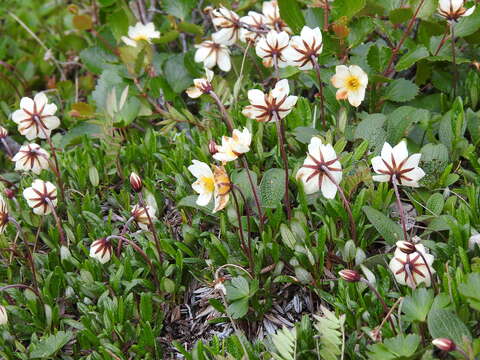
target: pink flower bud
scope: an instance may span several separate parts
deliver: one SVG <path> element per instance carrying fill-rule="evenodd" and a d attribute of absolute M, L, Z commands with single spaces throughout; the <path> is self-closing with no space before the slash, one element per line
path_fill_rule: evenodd
<path fill-rule="evenodd" d="M 432 341 L 432 344 L 441 350 L 447 352 L 455 351 L 456 347 L 455 343 L 451 340 L 447 338 L 437 338 Z"/>
<path fill-rule="evenodd" d="M 397 241 L 396 244 L 397 248 L 401 251 L 406 254 L 411 254 L 415 252 L 416 252 L 416 247 L 414 243 L 406 241 Z"/>
<path fill-rule="evenodd" d="M 216 147 L 218 147 L 214 140 L 210 140 L 210 143 L 209 141 L 208 147 L 209 151 L 212 156 L 216 154 L 218 152 L 218 148 Z"/>
<path fill-rule="evenodd" d="M 4 191 L 5 196 L 9 199 L 13 199 L 13 198 L 15 195 L 15 191 L 9 188 L 6 188 Z"/>
<path fill-rule="evenodd" d="M 7 137 L 8 136 L 8 132 L 4 127 L 0 126 L 0 139 L 3 139 Z"/>
<path fill-rule="evenodd" d="M 142 180 L 139 175 L 138 175 L 134 172 L 132 172 L 130 176 L 130 183 L 132 187 L 135 192 L 139 192 L 141 191 L 143 186 L 142 181 Z"/>
<path fill-rule="evenodd" d="M 344 269 L 344 270 L 339 271 L 339 274 L 342 279 L 348 282 L 356 282 L 360 281 L 361 276 L 360 275 L 357 271 L 348 269 Z"/>

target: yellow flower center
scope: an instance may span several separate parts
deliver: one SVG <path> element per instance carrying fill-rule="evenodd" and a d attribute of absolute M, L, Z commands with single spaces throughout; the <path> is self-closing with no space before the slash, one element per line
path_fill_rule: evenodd
<path fill-rule="evenodd" d="M 145 40 L 143 41 L 148 41 L 148 37 L 147 36 L 142 34 L 143 35 L 139 35 L 137 36 L 132 40 L 138 41 Z"/>
<path fill-rule="evenodd" d="M 206 177 L 204 176 L 200 178 L 200 180 L 202 183 L 205 190 L 209 192 L 213 192 L 214 190 L 214 181 L 213 177 Z"/>
<path fill-rule="evenodd" d="M 358 78 L 354 76 L 351 76 L 347 78 L 346 82 L 346 86 L 349 91 L 357 91 L 360 86 L 360 82 Z"/>

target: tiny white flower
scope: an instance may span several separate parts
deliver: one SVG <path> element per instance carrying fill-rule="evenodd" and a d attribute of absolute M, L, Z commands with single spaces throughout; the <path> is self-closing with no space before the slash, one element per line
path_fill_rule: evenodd
<path fill-rule="evenodd" d="M 18 131 L 29 140 L 32 140 L 38 137 L 42 139 L 45 139 L 50 136 L 52 130 L 58 127 L 61 124 L 59 118 L 54 115 L 57 110 L 57 106 L 52 103 L 49 104 L 46 96 L 43 92 L 39 92 L 33 99 L 27 97 L 23 97 L 20 102 L 20 109 L 15 111 L 12 115 L 12 120 L 18 124 Z"/>
<path fill-rule="evenodd" d="M 6 309 L 3 305 L 0 305 L 0 325 L 6 325 L 8 322 L 8 315 Z"/>
<path fill-rule="evenodd" d="M 129 26 L 128 31 L 128 37 L 122 35 L 121 39 L 125 44 L 129 46 L 136 47 L 139 41 L 145 41 L 151 43 L 151 39 L 155 39 L 160 37 L 160 32 L 155 30 L 155 26 L 152 22 L 145 24 L 140 23 L 142 22 L 137 22 L 137 24 L 133 26 Z"/>
<path fill-rule="evenodd" d="M 475 247 L 476 246 L 480 247 L 480 234 L 475 234 L 470 237 L 468 243 L 468 248 L 471 250 L 473 250 Z M 0 217 L 1 219 L 1 215 Z M 0 222 L 1 224 L 1 220 Z"/>
<path fill-rule="evenodd" d="M 336 74 L 331 79 L 332 84 L 338 89 L 336 95 L 337 100 L 343 100 L 347 99 L 352 106 L 357 107 L 361 104 L 365 97 L 366 88 L 368 84 L 368 76 L 358 65 L 352 65 L 348 67 L 344 65 L 336 66 Z"/>
<path fill-rule="evenodd" d="M 466 17 L 472 15 L 475 10 L 475 5 L 468 9 L 464 7 L 465 0 L 440 0 L 438 10 L 439 14 L 447 20 L 450 21 L 457 21 L 462 17 Z"/>
<path fill-rule="evenodd" d="M 337 192 L 337 185 L 342 181 L 342 168 L 334 149 L 331 144 L 323 144 L 320 138 L 316 137 L 312 137 L 308 149 L 307 157 L 302 166 L 297 173 L 296 178 L 303 183 L 304 189 L 306 194 L 312 194 L 321 191 L 324 197 L 328 199 L 333 199 Z M 332 177 L 335 183 L 329 178 Z"/>
<path fill-rule="evenodd" d="M 7 225 L 9 221 L 9 216 L 7 204 L 2 196 L 0 196 L 0 234 L 2 234 L 4 232 Z"/>
<path fill-rule="evenodd" d="M 230 52 L 227 46 L 220 44 L 210 40 L 207 40 L 195 46 L 197 50 L 194 58 L 195 62 L 203 62 L 204 66 L 209 69 L 213 68 L 216 64 L 222 71 L 228 72 L 231 69 Z"/>
<path fill-rule="evenodd" d="M 434 261 L 434 256 L 428 253 L 422 244 L 416 244 L 415 247 L 416 251 L 408 254 L 403 251 L 399 248 L 396 249 L 393 257 L 389 264 L 390 269 L 394 275 L 397 282 L 402 285 L 406 285 L 412 288 L 416 288 L 419 284 L 424 283 L 427 287 L 431 286 L 431 280 L 428 268 L 429 268 L 432 275 L 436 272 L 432 265 Z"/>
<path fill-rule="evenodd" d="M 202 78 L 194 79 L 194 86 L 187 89 L 186 91 L 187 95 L 191 98 L 197 98 L 201 96 L 203 94 L 209 94 L 212 90 L 212 86 L 211 82 L 213 78 L 214 74 L 213 71 L 212 71 L 207 68 L 205 68 L 206 77 Z"/>
<path fill-rule="evenodd" d="M 44 169 L 49 169 L 49 156 L 48 152 L 44 150 L 37 144 L 33 143 L 22 146 L 17 153 L 12 159 L 15 163 L 15 171 L 31 171 L 38 175 Z"/>
<path fill-rule="evenodd" d="M 242 42 L 256 42 L 260 38 L 264 36 L 271 29 L 266 25 L 267 19 L 263 14 L 258 13 L 254 11 L 249 11 L 247 16 L 240 18 L 240 22 L 244 25 L 243 26 L 240 31 L 239 37 Z"/>
<path fill-rule="evenodd" d="M 234 128 L 232 137 L 222 136 L 222 145 L 216 147 L 216 152 L 213 156 L 213 158 L 219 161 L 226 162 L 232 161 L 237 159 L 240 155 L 245 153 L 250 150 L 251 138 L 252 140 L 251 134 L 246 127 L 242 132 Z"/>
<path fill-rule="evenodd" d="M 107 238 L 102 238 L 93 242 L 90 247 L 90 257 L 97 259 L 100 263 L 104 264 L 110 260 L 111 259 L 112 251 L 112 246 L 110 242 L 105 239 Z"/>
<path fill-rule="evenodd" d="M 280 16 L 280 12 L 278 4 L 276 0 L 270 1 L 265 1 L 262 6 L 262 11 L 267 20 L 267 24 L 270 28 L 279 32 L 282 31 L 286 31 L 287 33 L 291 33 L 291 29 L 287 25 Z"/>
<path fill-rule="evenodd" d="M 284 31 L 280 32 L 276 32 L 275 30 L 271 30 L 266 36 L 259 39 L 256 45 L 255 49 L 258 56 L 262 58 L 262 62 L 265 67 L 270 67 L 274 66 L 274 62 L 277 61 L 278 67 L 283 68 L 289 65 L 289 64 L 285 56 L 287 47 L 288 48 L 290 39 L 288 33 Z"/>
<path fill-rule="evenodd" d="M 300 36 L 293 36 L 290 42 L 290 46 L 286 49 L 285 54 L 286 59 L 291 65 L 299 67 L 300 70 L 309 70 L 313 68 L 314 61 L 323 50 L 323 43 L 321 31 L 318 27 L 312 29 L 307 26 L 304 26 Z"/>
<path fill-rule="evenodd" d="M 33 210 L 34 213 L 38 215 L 49 215 L 52 211 L 52 205 L 55 206 L 57 205 L 57 190 L 55 186 L 50 182 L 46 182 L 40 179 L 35 179 L 32 184 L 31 187 L 27 188 L 23 191 L 23 195 L 26 200 L 28 204 Z"/>
<path fill-rule="evenodd" d="M 211 13 L 212 17 L 212 21 L 215 26 L 220 29 L 212 35 L 212 40 L 217 43 L 225 45 L 232 45 L 238 40 L 241 27 L 240 24 L 240 19 L 238 15 L 234 12 L 222 6 L 218 9 L 213 10 Z"/>
<path fill-rule="evenodd" d="M 131 215 L 135 218 L 135 220 L 140 228 L 143 230 L 148 231 L 149 229 L 149 216 L 152 222 L 153 222 L 157 219 L 155 214 L 155 210 L 152 206 L 146 205 L 144 209 L 144 207 L 137 204 L 132 207 L 131 211 Z M 146 207 L 147 211 L 144 211 Z"/>
<path fill-rule="evenodd" d="M 254 89 L 248 91 L 248 97 L 250 104 L 243 109 L 242 114 L 247 117 L 262 122 L 269 122 L 274 120 L 275 113 L 282 119 L 286 117 L 292 110 L 298 100 L 298 96 L 289 96 L 290 89 L 287 78 L 277 82 L 276 87 L 267 94 L 264 93 L 260 90 Z"/>
<path fill-rule="evenodd" d="M 377 156 L 372 159 L 372 166 L 377 175 L 372 176 L 374 181 L 383 182 L 387 182 L 391 181 L 395 178 L 398 183 L 405 186 L 418 187 L 418 183 L 425 175 L 424 171 L 418 166 L 421 156 L 420 152 L 409 156 L 405 140 L 401 142 L 392 148 L 390 144 L 386 143 L 383 146 L 380 156 Z"/>

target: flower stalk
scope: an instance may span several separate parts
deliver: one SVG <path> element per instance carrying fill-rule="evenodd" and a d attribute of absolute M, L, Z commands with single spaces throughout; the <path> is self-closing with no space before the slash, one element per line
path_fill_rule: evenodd
<path fill-rule="evenodd" d="M 451 42 L 452 56 L 453 70 L 453 78 L 452 80 L 453 94 L 455 98 L 457 93 L 458 71 L 456 61 L 455 37 L 454 26 L 455 26 L 453 21 L 448 23 L 450 28 Z"/>
<path fill-rule="evenodd" d="M 263 232 L 264 222 L 264 216 L 261 205 L 256 185 L 255 185 L 251 176 L 249 168 L 248 163 L 245 157 L 243 155 L 242 160 L 242 164 L 247 173 L 248 180 L 252 189 L 252 191 L 257 209 L 259 218 L 259 228 L 261 234 Z"/>
<path fill-rule="evenodd" d="M 317 77 L 318 83 L 320 100 L 321 112 L 322 124 L 324 128 L 325 130 L 326 128 L 326 124 L 325 109 L 324 102 L 323 83 L 321 78 L 320 67 L 316 57 L 312 55 L 311 58 Z M 328 0 L 327 1 L 327 8 L 328 6 Z"/>
<path fill-rule="evenodd" d="M 65 239 L 65 235 L 61 222 L 61 220 L 51 199 L 47 197 L 45 200 L 47 202 L 51 209 L 56 222 L 56 225 L 59 232 L 60 238 L 60 244 L 66 246 L 67 246 L 67 243 Z"/>
<path fill-rule="evenodd" d="M 157 249 L 160 261 L 162 261 L 163 257 L 163 253 L 162 251 L 160 242 L 158 238 L 154 224 L 146 206 L 146 202 L 144 201 L 142 193 L 139 192 L 138 194 L 140 206 L 143 208 L 148 219 L 149 227 L 154 239 L 155 245 Z"/>
<path fill-rule="evenodd" d="M 284 166 L 285 172 L 285 192 L 284 197 L 288 220 L 292 219 L 291 218 L 291 210 L 289 198 L 289 176 L 288 159 L 286 151 L 285 131 L 282 118 L 279 115 L 277 111 L 273 111 L 274 120 L 276 124 L 277 132 L 279 143 L 280 151 Z"/>
<path fill-rule="evenodd" d="M 234 187 L 231 192 L 232 194 L 236 210 L 238 224 L 241 243 L 241 247 L 245 254 L 248 260 L 250 273 L 253 274 L 254 272 L 254 263 L 253 256 L 251 251 L 250 242 L 250 230 L 249 233 L 249 241 L 246 243 L 245 238 L 241 216 L 240 208 L 237 196 L 235 193 L 235 190 L 239 191 L 239 192 L 244 200 L 243 195 L 238 187 Z M 247 220 L 249 226 L 249 216 Z M 247 206 L 245 200 L 245 206 Z"/>
<path fill-rule="evenodd" d="M 394 190 L 396 197 L 397 207 L 400 215 L 400 219 L 405 241 L 409 241 L 408 236 L 408 231 L 407 233 L 405 214 L 402 202 L 401 201 L 400 195 L 398 187 L 398 181 L 396 177 L 397 176 L 392 176 L 392 182 L 394 189 Z"/>
<path fill-rule="evenodd" d="M 228 113 L 225 107 L 216 93 L 212 90 L 208 93 L 213 99 L 216 103 L 221 113 L 223 121 L 224 121 L 226 125 L 229 132 L 232 133 L 234 128 L 233 122 Z"/>

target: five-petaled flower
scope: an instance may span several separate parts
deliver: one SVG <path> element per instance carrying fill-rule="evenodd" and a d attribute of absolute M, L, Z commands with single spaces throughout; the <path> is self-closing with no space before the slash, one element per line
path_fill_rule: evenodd
<path fill-rule="evenodd" d="M 49 156 L 48 152 L 42 149 L 39 145 L 34 143 L 30 143 L 21 147 L 17 153 L 12 159 L 15 163 L 15 171 L 31 171 L 38 175 L 44 169 L 48 169 L 49 165 Z"/>
<path fill-rule="evenodd" d="M 220 29 L 218 31 L 212 34 L 212 40 L 217 43 L 225 45 L 232 45 L 238 40 L 241 27 L 240 19 L 238 15 L 234 12 L 222 6 L 218 9 L 214 9 L 211 13 L 213 25 Z"/>
<path fill-rule="evenodd" d="M 312 29 L 307 26 L 304 26 L 300 36 L 293 36 L 290 41 L 290 45 L 285 52 L 285 57 L 291 65 L 299 67 L 300 70 L 309 70 L 313 68 L 317 57 L 322 51 L 323 45 L 322 35 L 319 27 Z"/>
<path fill-rule="evenodd" d="M 29 140 L 34 139 L 38 137 L 44 139 L 50 136 L 52 130 L 56 128 L 60 125 L 60 120 L 54 115 L 57 109 L 56 105 L 52 103 L 49 104 L 46 96 L 43 92 L 39 92 L 33 99 L 27 97 L 23 97 L 20 102 L 20 109 L 15 111 L 12 115 L 12 120 L 18 124 L 18 131 Z"/>
<path fill-rule="evenodd" d="M 38 215 L 49 215 L 52 211 L 52 205 L 54 208 L 57 204 L 57 190 L 55 186 L 50 182 L 46 182 L 40 179 L 35 179 L 32 184 L 31 187 L 27 188 L 23 191 L 23 195 L 26 200 L 28 204 L 33 210 L 34 213 Z"/>
<path fill-rule="evenodd" d="M 284 31 L 291 34 L 291 30 L 280 16 L 280 10 L 278 4 L 276 0 L 270 1 L 265 1 L 262 6 L 262 11 L 267 20 L 266 23 L 270 28 L 278 32 Z"/>
<path fill-rule="evenodd" d="M 251 104 L 245 107 L 242 112 L 244 116 L 262 122 L 267 122 L 274 121 L 277 114 L 280 119 L 283 119 L 291 112 L 297 101 L 297 96 L 289 96 L 290 91 L 288 81 L 286 78 L 277 82 L 276 87 L 267 94 L 263 93 L 261 90 L 253 89 L 248 91 L 248 98 Z"/>
<path fill-rule="evenodd" d="M 137 204 L 132 207 L 131 212 L 132 218 L 133 216 L 138 225 L 141 229 L 146 231 L 149 230 L 149 223 L 150 225 L 149 217 L 152 222 L 152 223 L 156 220 L 155 209 L 151 206 L 147 205 L 143 206 Z"/>
<path fill-rule="evenodd" d="M 201 96 L 203 94 L 208 94 L 213 90 L 211 82 L 213 78 L 214 74 L 213 71 L 212 71 L 207 68 L 205 68 L 206 77 L 202 78 L 194 79 L 194 86 L 187 89 L 186 91 L 187 95 L 191 98 L 197 98 Z"/>
<path fill-rule="evenodd" d="M 160 32 L 155 30 L 155 26 L 152 22 L 145 24 L 140 23 L 142 22 L 137 22 L 136 26 L 129 26 L 128 31 L 128 37 L 122 35 L 121 39 L 125 44 L 134 47 L 136 47 L 139 41 L 145 41 L 151 43 L 151 39 L 155 39 L 160 37 Z"/>
<path fill-rule="evenodd" d="M 0 234 L 2 234 L 4 232 L 7 225 L 9 221 L 9 217 L 8 208 L 6 202 L 2 196 L 0 196 Z"/>
<path fill-rule="evenodd" d="M 462 17 L 466 17 L 472 15 L 475 10 L 475 5 L 468 9 L 464 7 L 465 0 L 440 0 L 438 10 L 439 14 L 447 20 L 450 21 L 458 21 Z"/>
<path fill-rule="evenodd" d="M 227 46 L 215 42 L 210 40 L 206 40 L 199 44 L 194 46 L 198 49 L 197 50 L 194 58 L 195 62 L 203 62 L 204 66 L 209 69 L 213 68 L 216 64 L 222 70 L 226 72 L 230 71 L 231 67 L 230 52 Z"/>
<path fill-rule="evenodd" d="M 212 158 L 222 162 L 227 162 L 235 160 L 241 155 L 249 151 L 252 138 L 251 134 L 247 128 L 244 128 L 243 131 L 236 129 L 233 130 L 232 137 L 222 136 L 222 143 L 219 147 L 218 144 L 215 149 L 216 151 Z"/>
<path fill-rule="evenodd" d="M 432 265 L 434 260 L 434 256 L 427 253 L 423 245 L 417 243 L 415 246 L 416 251 L 408 254 L 403 251 L 399 248 L 396 249 L 393 257 L 389 264 L 390 269 L 394 275 L 397 282 L 402 285 L 406 285 L 412 288 L 416 288 L 419 284 L 424 283 L 428 288 L 431 284 L 432 279 L 431 279 L 430 274 L 434 275 L 435 271 Z"/>
<path fill-rule="evenodd" d="M 383 182 L 395 181 L 403 186 L 419 187 L 418 181 L 425 176 L 424 171 L 418 166 L 421 156 L 420 152 L 409 156 L 405 140 L 401 142 L 392 148 L 390 144 L 386 143 L 383 146 L 380 156 L 377 156 L 372 159 L 372 167 L 377 174 L 372 177 L 374 181 Z"/>
<path fill-rule="evenodd" d="M 265 67 L 271 67 L 275 65 L 281 68 L 285 67 L 289 65 L 288 61 L 285 55 L 288 48 L 290 39 L 288 33 L 284 31 L 280 32 L 276 32 L 275 30 L 270 30 L 265 37 L 260 38 L 257 42 L 255 49 L 258 56 L 262 58 L 262 62 Z"/>
<path fill-rule="evenodd" d="M 112 251 L 112 246 L 110 242 L 105 238 L 101 238 L 97 240 L 96 240 L 91 244 L 90 249 L 90 257 L 97 259 L 99 262 L 103 264 L 107 262 L 111 259 Z"/>
<path fill-rule="evenodd" d="M 312 137 L 311 141 L 308 147 L 308 153 L 303 165 L 297 173 L 296 178 L 303 183 L 304 189 L 306 194 L 312 194 L 321 190 L 324 197 L 328 199 L 333 199 L 337 191 L 337 185 L 342 181 L 342 168 L 334 149 L 331 144 L 323 144 L 320 138 L 316 137 Z"/>
<path fill-rule="evenodd" d="M 338 89 L 336 95 L 337 100 L 343 100 L 347 99 L 352 106 L 357 107 L 361 104 L 365 97 L 366 88 L 368 84 L 368 76 L 359 66 L 355 65 L 348 66 L 340 65 L 336 67 L 336 74 L 331 79 L 332 84 Z"/>
<path fill-rule="evenodd" d="M 267 20 L 264 15 L 254 11 L 249 11 L 247 16 L 240 18 L 241 25 L 243 25 L 240 31 L 239 37 L 242 42 L 251 42 L 255 43 L 258 39 L 262 37 L 268 33 L 270 29 L 266 24 Z"/>

